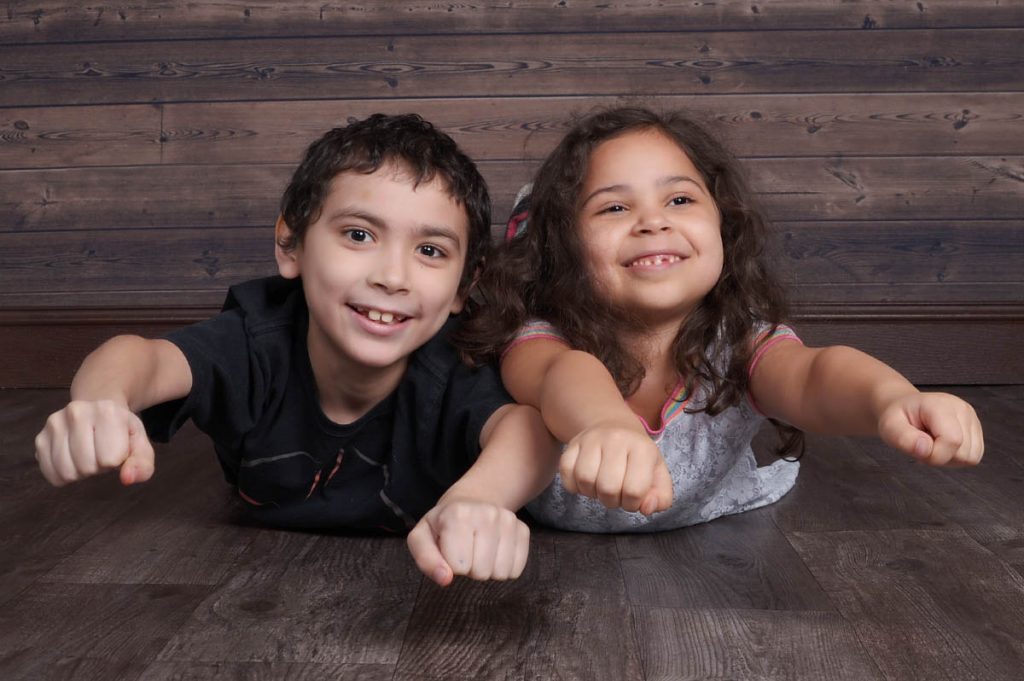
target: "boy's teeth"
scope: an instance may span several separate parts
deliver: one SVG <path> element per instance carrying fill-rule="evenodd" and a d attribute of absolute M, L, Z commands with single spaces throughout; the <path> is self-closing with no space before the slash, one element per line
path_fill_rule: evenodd
<path fill-rule="evenodd" d="M 395 314 L 388 312 L 382 312 L 378 310 L 374 310 L 367 310 L 366 315 L 369 319 L 387 324 L 392 323 L 395 319 Z"/>

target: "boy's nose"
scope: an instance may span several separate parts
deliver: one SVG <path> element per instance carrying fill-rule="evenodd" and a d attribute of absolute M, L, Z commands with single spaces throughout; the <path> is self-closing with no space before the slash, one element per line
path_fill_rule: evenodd
<path fill-rule="evenodd" d="M 369 283 L 374 287 L 392 294 L 408 292 L 408 265 L 406 259 L 397 254 L 383 254 L 370 274 Z"/>

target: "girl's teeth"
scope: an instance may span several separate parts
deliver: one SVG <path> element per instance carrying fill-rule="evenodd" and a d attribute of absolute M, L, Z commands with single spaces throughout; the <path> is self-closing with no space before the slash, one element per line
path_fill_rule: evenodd
<path fill-rule="evenodd" d="M 391 323 L 394 319 L 394 314 L 387 312 L 383 313 L 379 313 L 380 321 L 384 323 Z"/>
<path fill-rule="evenodd" d="M 368 317 L 369 318 L 374 321 L 381 321 L 382 315 L 380 311 L 374 310 L 370 310 L 366 312 Z"/>

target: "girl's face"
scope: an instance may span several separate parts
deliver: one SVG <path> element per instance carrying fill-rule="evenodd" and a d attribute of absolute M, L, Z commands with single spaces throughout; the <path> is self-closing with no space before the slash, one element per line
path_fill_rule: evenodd
<path fill-rule="evenodd" d="M 575 216 L 589 266 L 602 294 L 614 303 L 638 314 L 651 326 L 678 326 L 715 285 L 723 268 L 723 249 L 718 208 L 694 164 L 676 143 L 657 130 L 640 130 L 626 133 L 601 143 L 592 151 Z"/>

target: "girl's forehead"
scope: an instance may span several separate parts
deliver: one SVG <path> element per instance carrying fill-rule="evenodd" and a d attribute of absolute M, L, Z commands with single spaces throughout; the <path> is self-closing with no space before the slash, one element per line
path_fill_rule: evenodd
<path fill-rule="evenodd" d="M 613 181 L 628 184 L 646 175 L 662 172 L 679 173 L 693 177 L 704 185 L 702 175 L 687 152 L 676 140 L 657 128 L 643 128 L 631 130 L 602 141 L 593 147 L 589 156 L 583 179 L 584 186 Z"/>

